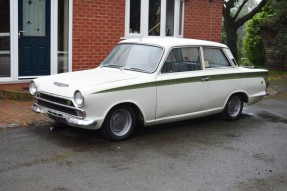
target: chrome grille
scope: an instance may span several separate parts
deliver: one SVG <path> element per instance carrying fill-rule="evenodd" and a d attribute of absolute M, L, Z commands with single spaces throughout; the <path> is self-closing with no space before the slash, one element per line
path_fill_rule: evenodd
<path fill-rule="evenodd" d="M 53 102 L 55 102 L 63 105 L 67 105 L 73 107 L 74 107 L 74 105 L 72 101 L 67 99 L 53 96 L 47 94 L 39 93 L 38 93 L 37 97 L 39 98 Z"/>
<path fill-rule="evenodd" d="M 35 97 L 35 102 L 40 106 L 56 111 L 70 115 L 76 116 L 81 118 L 83 117 L 83 110 L 80 109 L 75 107 L 74 103 L 69 99 L 48 94 L 44 93 L 40 93 L 38 92 Z M 82 115 L 80 115 L 81 113 Z"/>

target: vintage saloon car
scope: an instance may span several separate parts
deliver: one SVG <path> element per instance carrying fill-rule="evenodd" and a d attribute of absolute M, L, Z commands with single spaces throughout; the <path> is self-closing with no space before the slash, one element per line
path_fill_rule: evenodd
<path fill-rule="evenodd" d="M 240 117 L 244 102 L 248 104 L 256 103 L 266 95 L 266 89 L 268 85 L 267 76 L 267 71 L 262 69 L 254 69 L 238 67 L 228 47 L 219 43 L 199 40 L 176 38 L 149 38 L 123 40 L 115 47 L 99 67 L 89 70 L 60 74 L 31 80 L 30 91 L 34 96 L 33 111 L 45 114 L 56 121 L 81 128 L 94 129 L 99 129 L 105 137 L 114 140 L 122 140 L 128 138 L 136 127 L 136 122 L 142 122 L 145 126 L 183 120 L 220 113 L 226 120 L 235 120 Z"/>

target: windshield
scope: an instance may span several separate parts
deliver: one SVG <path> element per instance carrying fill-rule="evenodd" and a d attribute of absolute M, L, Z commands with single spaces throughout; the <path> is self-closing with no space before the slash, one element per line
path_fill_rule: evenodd
<path fill-rule="evenodd" d="M 112 51 L 102 63 L 101 66 L 104 67 L 123 68 L 121 69 L 150 73 L 154 72 L 156 69 L 160 59 L 163 52 L 163 49 L 159 47 L 146 45 L 134 44 L 120 44 L 115 47 Z"/>

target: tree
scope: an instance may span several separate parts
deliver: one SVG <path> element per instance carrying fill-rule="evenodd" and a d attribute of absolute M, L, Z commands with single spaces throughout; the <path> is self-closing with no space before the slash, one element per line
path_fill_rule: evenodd
<path fill-rule="evenodd" d="M 245 54 L 251 64 L 257 66 L 264 66 L 265 62 L 265 53 L 261 32 L 261 27 L 267 20 L 269 18 L 274 14 L 272 8 L 271 10 L 270 5 L 268 6 L 266 5 L 261 12 L 255 15 L 252 19 L 248 21 L 245 27 L 246 34 L 245 35 L 243 39 L 243 45 Z"/>
<path fill-rule="evenodd" d="M 246 22 L 251 19 L 258 13 L 259 13 L 264 6 L 269 0 L 261 0 L 259 4 L 243 16 L 241 12 L 246 5 L 249 1 L 250 0 L 224 0 L 223 3 L 223 17 L 224 19 L 223 26 L 226 33 L 226 42 L 229 47 L 231 50 L 235 58 L 237 59 L 237 30 Z M 234 9 L 236 11 L 233 13 Z"/>
<path fill-rule="evenodd" d="M 287 19 L 286 14 L 287 16 L 287 1 L 283 0 L 271 0 L 263 9 L 261 12 L 256 15 L 250 20 L 247 22 L 246 29 L 246 34 L 244 38 L 244 51 L 249 61 L 250 62 L 255 65 L 264 65 L 265 57 L 263 44 L 262 37 L 261 33 L 262 27 L 270 29 L 274 31 L 276 35 L 274 39 L 273 38 L 272 48 L 275 53 L 276 58 L 283 61 L 283 67 L 285 63 L 285 68 L 287 68 Z"/>

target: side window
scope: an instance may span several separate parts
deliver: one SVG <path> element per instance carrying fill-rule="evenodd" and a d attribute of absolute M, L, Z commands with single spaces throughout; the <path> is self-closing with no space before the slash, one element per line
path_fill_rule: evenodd
<path fill-rule="evenodd" d="M 226 67 L 230 67 L 231 65 L 227 59 L 225 55 L 221 49 L 213 48 L 203 48 L 204 60 L 205 68 L 209 68 Z"/>
<path fill-rule="evenodd" d="M 200 48 L 198 47 L 188 47 L 186 48 L 176 48 L 171 50 L 167 58 L 161 71 L 163 73 L 167 73 L 182 72 L 191 71 L 202 70 L 200 54 Z"/>

